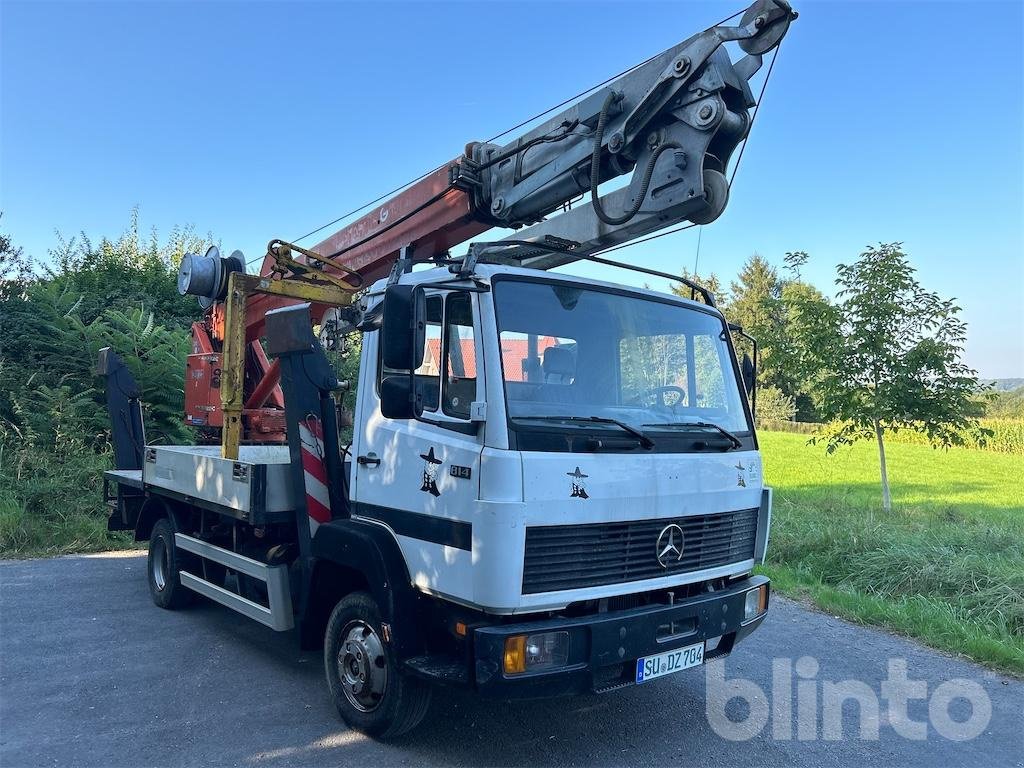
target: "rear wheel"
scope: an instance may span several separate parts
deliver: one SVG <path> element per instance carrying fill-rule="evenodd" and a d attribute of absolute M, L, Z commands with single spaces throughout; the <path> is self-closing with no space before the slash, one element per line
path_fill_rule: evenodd
<path fill-rule="evenodd" d="M 169 518 L 162 518 L 155 523 L 150 536 L 147 572 L 150 592 L 154 603 L 162 608 L 173 610 L 184 607 L 192 602 L 195 593 L 180 584 L 180 573 L 183 553 L 179 553 L 174 540 L 174 530 Z"/>
<path fill-rule="evenodd" d="M 379 609 L 370 594 L 357 592 L 342 599 L 334 609 L 327 626 L 324 645 L 325 672 L 332 697 L 341 716 L 350 727 L 373 736 L 394 737 L 413 729 L 421 722 L 429 706 L 431 690 L 425 683 L 400 671 L 384 639 Z"/>

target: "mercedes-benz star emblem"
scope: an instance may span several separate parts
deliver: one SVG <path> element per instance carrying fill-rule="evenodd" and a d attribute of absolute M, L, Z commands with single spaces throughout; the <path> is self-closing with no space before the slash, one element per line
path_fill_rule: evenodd
<path fill-rule="evenodd" d="M 666 569 L 671 565 L 679 562 L 682 558 L 684 542 L 684 534 L 680 526 L 676 524 L 671 524 L 662 529 L 657 540 L 656 549 L 657 560 L 661 567 Z"/>

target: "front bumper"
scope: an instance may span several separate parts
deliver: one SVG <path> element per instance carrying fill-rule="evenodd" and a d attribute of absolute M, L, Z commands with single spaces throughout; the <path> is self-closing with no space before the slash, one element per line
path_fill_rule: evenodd
<path fill-rule="evenodd" d="M 503 699 L 540 698 L 609 690 L 635 683 L 635 663 L 638 658 L 720 637 L 717 647 L 705 654 L 705 661 L 727 655 L 737 643 L 756 629 L 764 619 L 766 612 L 748 622 L 743 621 L 745 593 L 754 587 L 770 584 L 765 576 L 752 576 L 725 589 L 690 598 L 671 605 L 659 605 L 592 615 L 573 619 L 556 619 L 475 628 L 474 633 L 474 678 L 477 690 L 483 696 Z M 507 676 L 503 672 L 504 641 L 510 635 L 566 630 L 570 635 L 569 664 L 556 670 Z"/>

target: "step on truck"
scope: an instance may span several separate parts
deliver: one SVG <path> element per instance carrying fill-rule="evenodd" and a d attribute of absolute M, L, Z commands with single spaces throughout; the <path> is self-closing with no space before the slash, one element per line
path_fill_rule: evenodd
<path fill-rule="evenodd" d="M 194 323 L 185 376 L 185 420 L 196 432 L 195 446 L 146 443 L 140 389 L 116 349 L 101 350 L 116 466 L 104 475 L 110 527 L 149 542 L 147 577 L 153 601 L 163 609 L 181 609 L 201 596 L 278 631 L 292 631 L 304 648 L 322 647 L 329 693 L 347 725 L 381 738 L 407 732 L 422 720 L 435 685 L 456 686 L 501 699 L 560 696 L 642 684 L 728 654 L 765 620 L 770 582 L 753 571 L 767 551 L 771 506 L 754 429 L 756 344 L 721 314 L 711 293 L 692 281 L 607 257 L 609 252 L 681 224 L 711 224 L 728 204 L 730 159 L 748 135 L 756 109 L 750 82 L 797 16 L 784 0 L 758 0 L 745 11 L 645 61 L 505 144 L 473 142 L 459 158 L 420 179 L 312 248 L 272 240 L 258 274 L 248 274 L 242 254 L 187 254 L 179 267 L 179 291 L 199 297 L 204 319 Z M 675 280 L 681 289 L 670 295 L 552 270 L 587 261 Z M 354 334 L 360 338 L 358 377 L 340 382 L 330 360 Z M 491 229 L 505 236 L 474 239 Z"/>

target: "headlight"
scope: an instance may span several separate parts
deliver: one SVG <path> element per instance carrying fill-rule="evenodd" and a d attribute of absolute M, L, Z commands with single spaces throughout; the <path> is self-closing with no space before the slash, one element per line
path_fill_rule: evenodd
<path fill-rule="evenodd" d="M 759 616 L 765 612 L 767 608 L 768 590 L 768 585 L 765 584 L 748 591 L 745 596 L 744 613 L 744 622 L 749 621 Z"/>
<path fill-rule="evenodd" d="M 566 630 L 526 635 L 517 635 L 506 638 L 504 649 L 504 673 L 509 674 L 548 670 L 563 666 L 567 663 L 569 647 L 569 634 Z"/>

